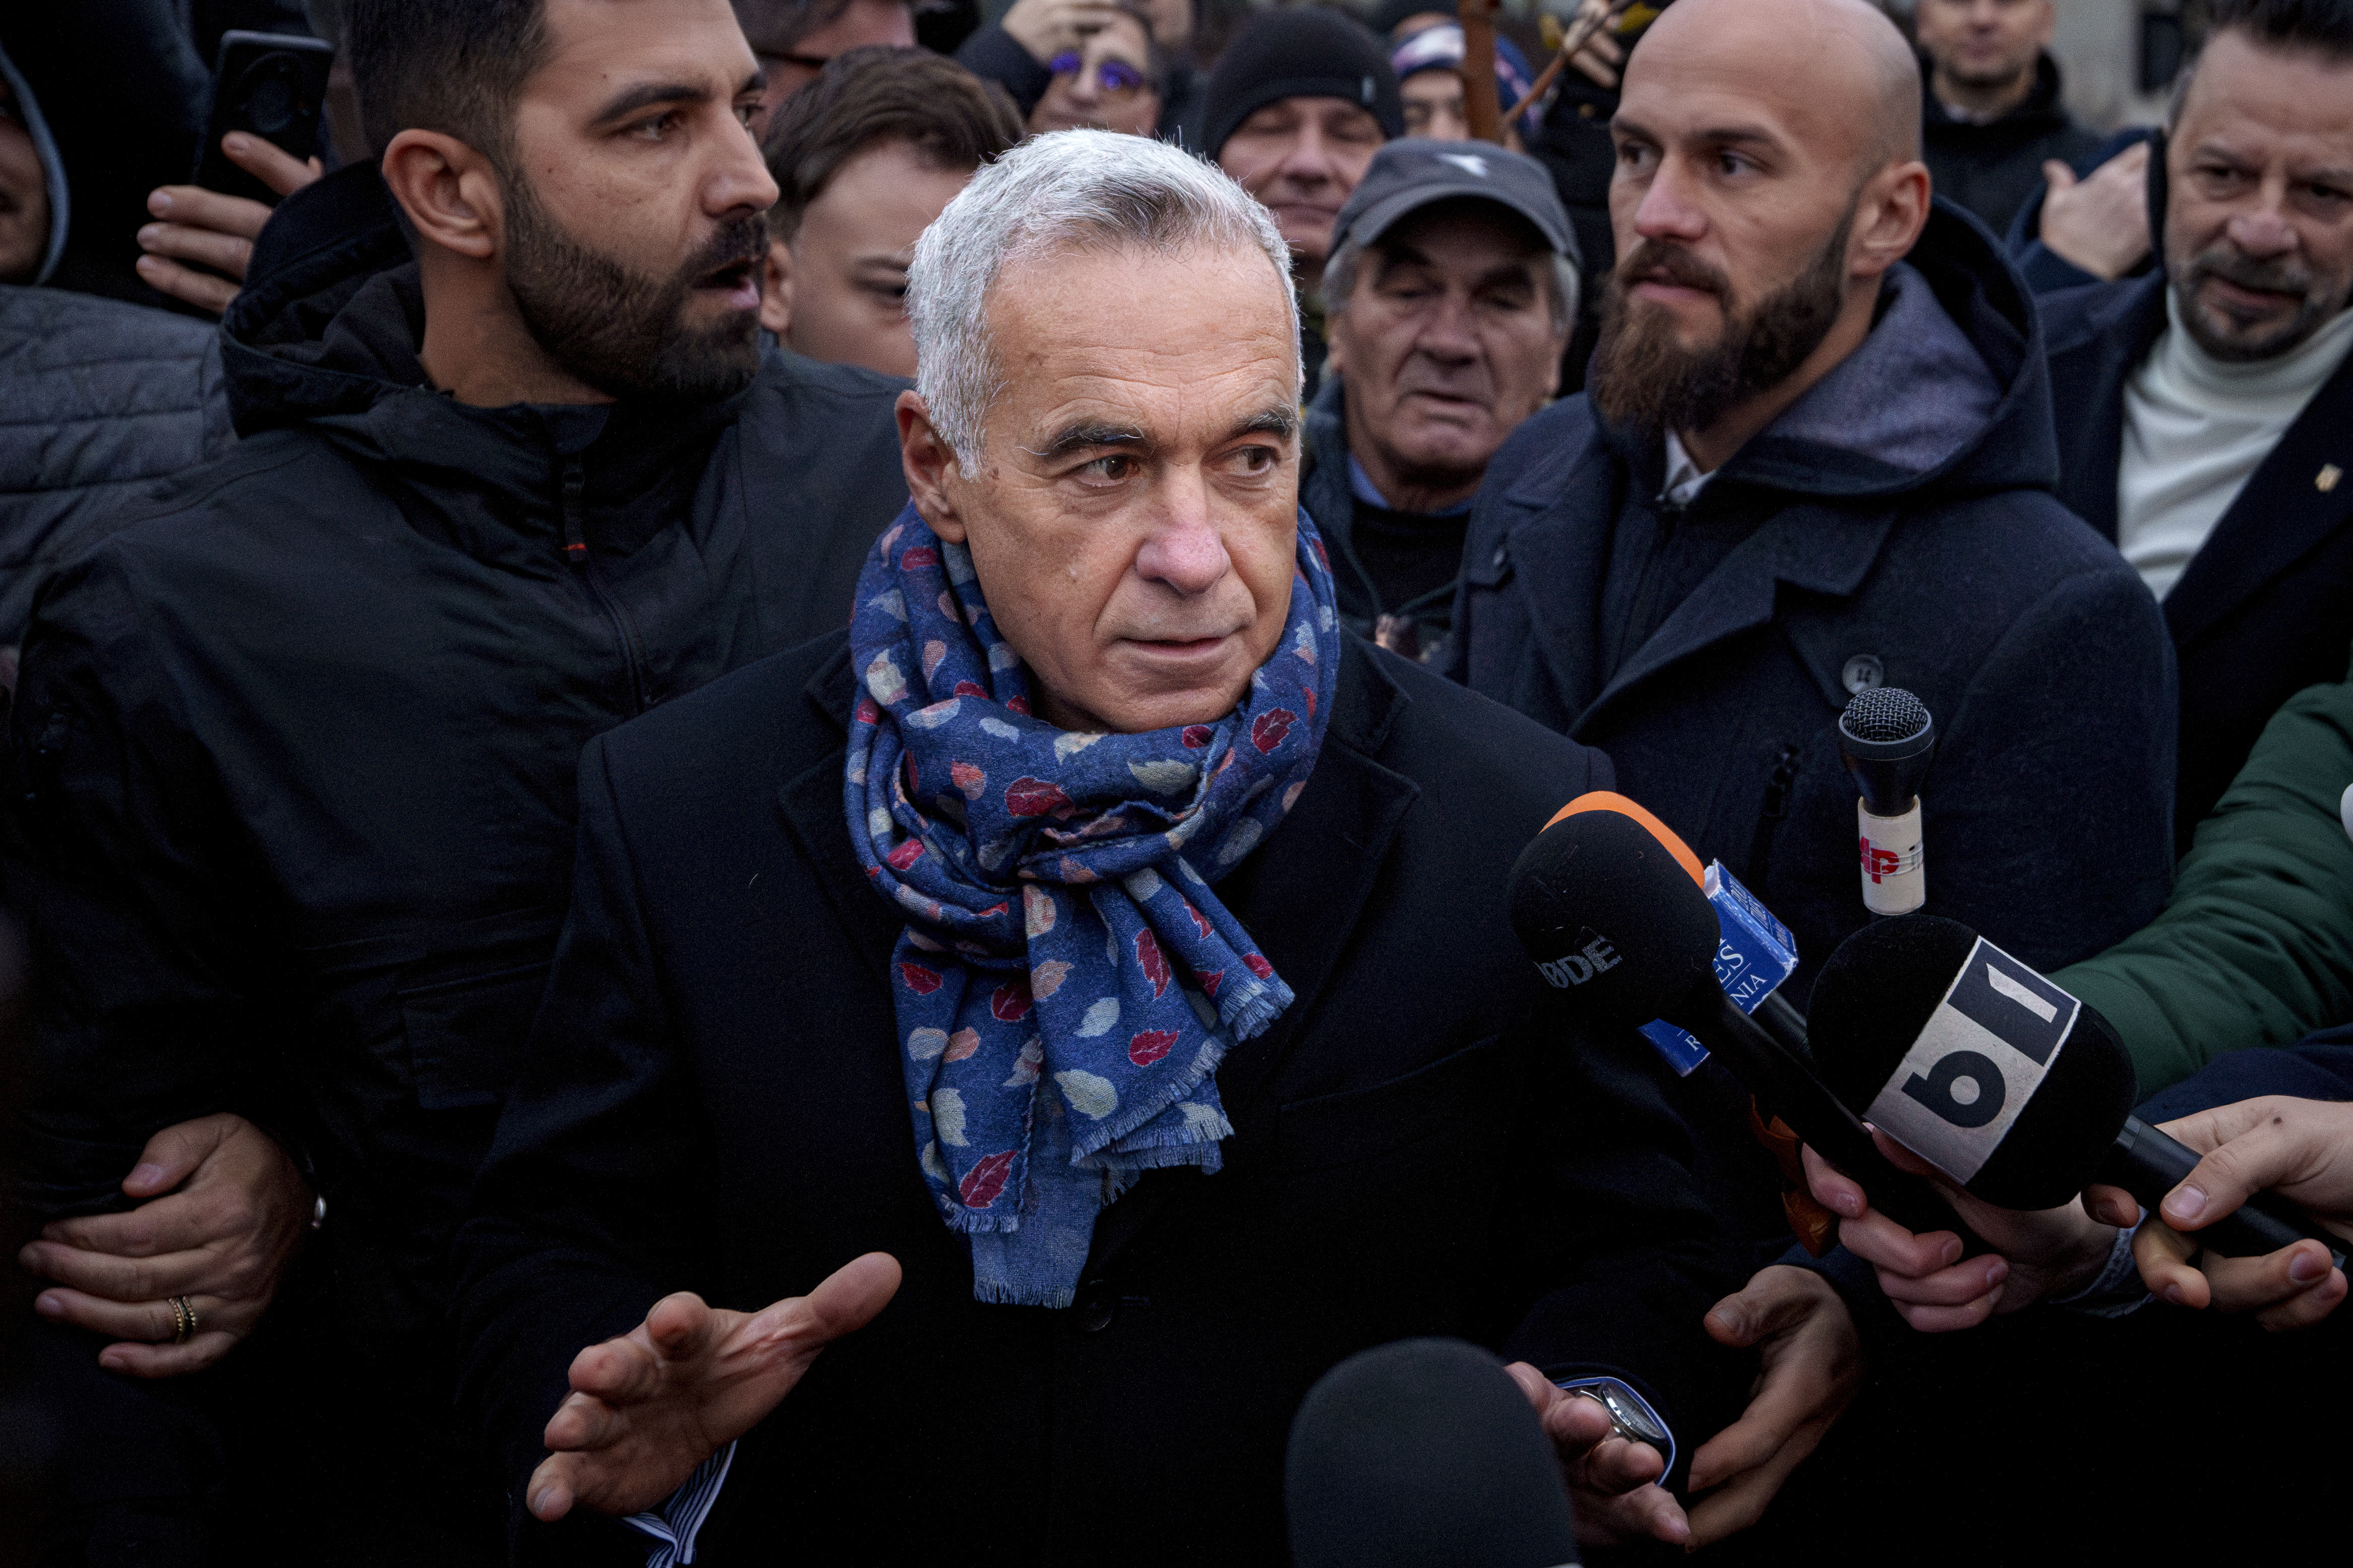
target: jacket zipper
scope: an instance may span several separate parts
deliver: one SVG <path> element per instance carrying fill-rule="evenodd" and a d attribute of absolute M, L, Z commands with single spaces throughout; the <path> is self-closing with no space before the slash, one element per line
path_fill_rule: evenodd
<path fill-rule="evenodd" d="M 569 563 L 580 574 L 619 643 L 628 678 L 632 714 L 647 710 L 644 677 L 633 629 L 623 607 L 613 598 L 591 556 L 585 536 L 585 459 L 575 453 L 565 458 L 562 485 L 565 555 Z"/>

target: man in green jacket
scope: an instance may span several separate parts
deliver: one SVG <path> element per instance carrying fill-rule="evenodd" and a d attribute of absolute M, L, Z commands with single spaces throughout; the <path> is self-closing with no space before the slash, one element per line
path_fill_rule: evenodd
<path fill-rule="evenodd" d="M 2052 980 L 2103 1012 L 2129 1047 L 2144 1098 L 2179 1081 L 2219 1055 L 2248 1047 L 2290 1045 L 2314 1030 L 2353 1021 L 2353 845 L 2339 804 L 2353 777 L 2353 674 L 2343 683 L 2307 688 L 2281 707 L 2216 809 L 2200 825 L 2165 908 L 2152 923 L 2097 956 L 2055 973 Z"/>

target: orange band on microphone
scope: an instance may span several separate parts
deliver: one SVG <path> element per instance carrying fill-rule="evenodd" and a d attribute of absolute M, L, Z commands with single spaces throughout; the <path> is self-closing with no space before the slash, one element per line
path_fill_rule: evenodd
<path fill-rule="evenodd" d="M 1588 811 L 1604 810 L 1625 816 L 1639 823 L 1665 847 L 1698 886 L 1705 887 L 1704 871 L 1700 860 L 1679 836 L 1640 804 L 1615 792 L 1598 791 L 1580 795 L 1563 806 L 1546 825 L 1547 828 L 1571 816 Z"/>

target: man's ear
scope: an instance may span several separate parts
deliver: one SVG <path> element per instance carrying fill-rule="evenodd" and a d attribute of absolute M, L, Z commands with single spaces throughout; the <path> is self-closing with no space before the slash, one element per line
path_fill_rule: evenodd
<path fill-rule="evenodd" d="M 761 325 L 782 340 L 788 336 L 791 312 L 791 258 L 789 246 L 786 240 L 772 238 L 764 265 L 764 280 L 759 317 Z"/>
<path fill-rule="evenodd" d="M 386 148 L 382 160 L 382 176 L 423 240 L 459 255 L 485 262 L 496 257 L 503 239 L 503 215 L 498 177 L 489 160 L 464 142 L 440 132 L 412 129 L 398 132 Z"/>
<path fill-rule="evenodd" d="M 1850 276 L 1856 278 L 1878 278 L 1909 253 L 1924 230 L 1932 205 L 1931 179 L 1926 166 L 1915 159 L 1888 165 L 1871 179 L 1858 205 L 1855 226 L 1850 241 Z"/>
<path fill-rule="evenodd" d="M 955 454 L 932 425 L 925 404 L 918 393 L 911 389 L 900 393 L 894 409 L 900 433 L 903 470 L 913 506 L 936 535 L 948 542 L 965 543 L 967 529 L 953 492 L 961 478 Z"/>

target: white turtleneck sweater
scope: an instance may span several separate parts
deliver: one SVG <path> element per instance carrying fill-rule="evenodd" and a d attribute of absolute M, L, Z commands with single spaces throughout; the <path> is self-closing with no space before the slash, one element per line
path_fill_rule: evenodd
<path fill-rule="evenodd" d="M 2168 326 L 2126 383 L 2124 436 L 2118 478 L 2118 547 L 2157 597 L 2163 600 L 2256 468 L 2353 348 L 2353 310 L 2340 311 L 2305 342 L 2284 355 L 2258 362 L 2229 363 L 2211 356 L 2183 330 L 2178 302 L 2167 289 Z"/>

